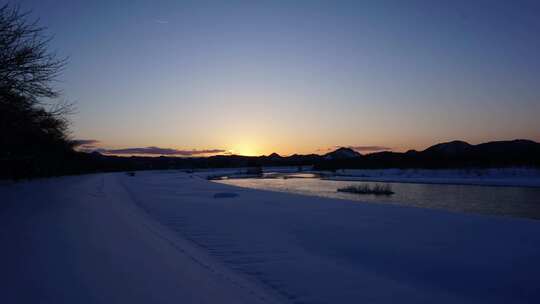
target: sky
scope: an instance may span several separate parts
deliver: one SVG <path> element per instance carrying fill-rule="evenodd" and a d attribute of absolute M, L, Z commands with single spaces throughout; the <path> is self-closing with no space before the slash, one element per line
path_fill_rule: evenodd
<path fill-rule="evenodd" d="M 64 91 L 63 99 L 74 102 L 77 110 L 72 117 L 72 137 L 104 151 L 127 151 L 182 156 L 227 153 L 247 155 L 309 153 L 321 153 L 339 146 L 356 147 L 362 153 L 378 150 L 421 150 L 435 143 L 459 139 L 475 144 L 486 141 L 525 138 L 540 142 L 540 1 L 213 1 L 143 0 L 121 1 L 17 0 L 17 4 L 40 22 L 54 38 L 49 46 L 61 56 L 69 56 L 69 63 L 56 85 Z"/>

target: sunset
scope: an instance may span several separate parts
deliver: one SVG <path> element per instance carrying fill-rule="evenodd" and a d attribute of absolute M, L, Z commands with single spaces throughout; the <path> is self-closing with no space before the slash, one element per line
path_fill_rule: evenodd
<path fill-rule="evenodd" d="M 310 153 L 333 146 L 383 146 L 399 151 L 425 149 L 434 143 L 460 139 L 471 143 L 522 138 L 540 141 L 540 102 L 540 72 L 537 5 L 533 2 L 453 2 L 323 1 L 233 1 L 229 2 L 169 1 L 134 1 L 127 5 L 97 1 L 39 1 L 21 0 L 20 7 L 47 28 L 47 33 L 55 36 L 49 48 L 70 59 L 59 79 L 64 99 L 76 102 L 77 112 L 72 118 L 74 138 L 98 140 L 101 148 L 131 148 L 152 146 L 185 150 L 221 149 L 247 155 Z"/>
<path fill-rule="evenodd" d="M 390 0 L 327 1 L 237 0 L 225 1 L 143 0 L 123 1 L 39 0 L 0 0 L 0 297 L 0 303 L 522 303 L 540 303 L 540 237 L 540 2 L 529 0 L 394 1 Z"/>

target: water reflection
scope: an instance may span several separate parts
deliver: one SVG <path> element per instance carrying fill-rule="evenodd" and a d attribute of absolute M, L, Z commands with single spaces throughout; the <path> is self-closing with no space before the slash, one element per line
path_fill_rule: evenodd
<path fill-rule="evenodd" d="M 265 176 L 270 178 L 251 178 L 222 180 L 218 182 L 232 185 L 251 188 L 267 190 L 289 192 L 301 194 L 343 199 L 373 203 L 385 203 L 418 207 L 442 209 L 461 212 L 540 219 L 540 188 L 455 185 L 420 184 L 404 183 L 390 183 L 395 194 L 390 196 L 361 195 L 335 191 L 347 185 L 362 184 L 368 184 L 372 186 L 377 183 L 371 182 L 341 181 L 322 180 L 306 172 L 285 176 L 281 173 L 279 178 L 271 174 Z"/>

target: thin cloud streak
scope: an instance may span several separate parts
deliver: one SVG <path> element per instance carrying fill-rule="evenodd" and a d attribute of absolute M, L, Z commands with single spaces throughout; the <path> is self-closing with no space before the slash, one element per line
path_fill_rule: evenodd
<path fill-rule="evenodd" d="M 382 146 L 348 146 L 347 148 L 353 149 L 354 150 L 364 152 L 383 151 L 391 151 L 392 149 L 393 148 Z"/>
<path fill-rule="evenodd" d="M 103 154 L 124 155 L 156 155 L 179 156 L 193 156 L 202 155 L 219 154 L 224 153 L 228 150 L 220 149 L 207 149 L 199 150 L 195 149 L 191 150 L 182 150 L 167 148 L 163 148 L 152 146 L 148 147 L 140 147 L 117 149 L 96 149 L 95 151 L 99 152 Z"/>
<path fill-rule="evenodd" d="M 337 145 L 330 147 L 317 149 L 316 152 L 321 153 L 328 153 L 340 148 L 347 148 L 360 152 L 373 152 L 386 151 L 390 151 L 394 150 L 390 147 L 373 145 L 368 145 L 346 146 L 341 146 Z"/>
<path fill-rule="evenodd" d="M 90 139 L 76 139 L 71 141 L 74 147 L 85 146 L 94 146 L 100 142 L 98 140 Z"/>

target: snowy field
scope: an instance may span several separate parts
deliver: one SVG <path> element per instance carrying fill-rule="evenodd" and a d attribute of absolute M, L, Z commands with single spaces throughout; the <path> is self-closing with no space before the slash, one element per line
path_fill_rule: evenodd
<path fill-rule="evenodd" d="M 177 303 L 283 303 L 280 297 L 223 266 L 198 247 L 172 233 L 142 212 L 124 186 L 126 175 L 119 173 L 54 178 L 14 184 L 6 183 L 0 186 L 0 303 L 52 303 Z M 152 173 L 146 177 L 151 181 Z"/>
<path fill-rule="evenodd" d="M 540 303 L 538 280 L 540 272 L 540 221 L 462 214 L 408 207 L 357 203 L 347 201 L 241 188 L 210 182 L 191 173 L 164 172 L 139 172 L 133 177 L 120 173 L 46 179 L 0 186 L 0 243 L 0 292 L 3 303 L 355 303 Z"/>

